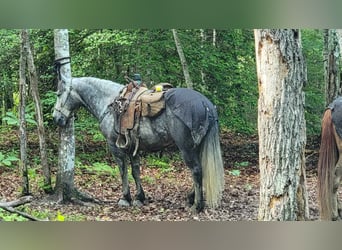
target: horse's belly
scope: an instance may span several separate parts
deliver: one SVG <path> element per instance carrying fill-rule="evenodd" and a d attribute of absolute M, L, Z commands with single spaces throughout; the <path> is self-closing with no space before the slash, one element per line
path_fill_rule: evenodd
<path fill-rule="evenodd" d="M 162 116 L 155 119 L 151 119 L 143 117 L 140 123 L 139 130 L 139 149 L 145 151 L 157 151 L 162 149 L 173 144 L 173 141 L 169 133 L 165 119 L 162 119 Z"/>

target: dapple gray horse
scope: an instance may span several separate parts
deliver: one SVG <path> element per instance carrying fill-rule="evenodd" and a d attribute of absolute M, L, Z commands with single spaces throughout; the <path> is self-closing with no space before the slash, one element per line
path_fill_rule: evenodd
<path fill-rule="evenodd" d="M 193 212 L 199 212 L 203 210 L 205 203 L 210 207 L 214 208 L 219 205 L 224 187 L 224 172 L 219 139 L 219 132 L 217 112 L 212 103 L 201 94 L 193 90 L 182 88 L 172 88 L 165 93 L 165 109 L 156 117 L 140 117 L 138 130 L 139 138 L 139 151 L 157 151 L 174 144 L 178 147 L 187 166 L 191 169 L 193 180 L 193 187 L 187 196 L 188 202 Z M 106 139 L 119 167 L 122 180 L 122 196 L 118 203 L 122 206 L 144 205 L 145 196 L 140 179 L 140 163 L 139 154 L 134 155 L 131 151 L 119 148 L 115 145 L 118 134 L 115 124 L 115 120 L 118 116 L 110 107 L 114 99 L 119 96 L 124 86 L 114 82 L 90 77 L 82 77 L 80 78 L 71 78 L 71 85 L 64 85 L 57 93 L 57 99 L 53 114 L 54 121 L 61 127 L 65 126 L 72 113 L 82 106 L 97 118 L 102 133 Z M 133 202 L 130 192 L 127 169 L 127 159 L 129 159 L 132 167 L 132 173 L 136 186 L 136 195 Z"/>

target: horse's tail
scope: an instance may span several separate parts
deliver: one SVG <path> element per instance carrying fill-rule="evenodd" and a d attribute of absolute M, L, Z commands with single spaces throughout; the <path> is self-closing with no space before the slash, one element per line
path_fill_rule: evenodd
<path fill-rule="evenodd" d="M 219 130 L 217 122 L 216 124 L 210 127 L 202 143 L 201 150 L 201 159 L 203 178 L 203 185 L 206 199 L 206 203 L 209 207 L 214 208 L 218 206 L 220 202 L 224 188 L 224 171 L 219 138 Z"/>
<path fill-rule="evenodd" d="M 335 129 L 332 120 L 331 109 L 327 109 L 324 114 L 322 121 L 321 142 L 319 154 L 318 165 L 318 200 L 320 212 L 320 216 L 322 220 L 331 220 L 332 214 L 332 202 L 333 184 L 334 170 L 336 163 L 338 159 L 338 154 L 337 147 L 335 139 L 334 130 Z"/>

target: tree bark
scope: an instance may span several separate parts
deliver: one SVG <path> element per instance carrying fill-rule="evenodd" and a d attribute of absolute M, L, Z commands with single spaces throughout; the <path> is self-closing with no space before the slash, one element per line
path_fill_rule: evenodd
<path fill-rule="evenodd" d="M 59 128 L 60 144 L 59 148 L 58 167 L 57 171 L 55 191 L 58 196 L 59 201 L 70 201 L 74 193 L 75 188 L 74 185 L 74 172 L 75 150 L 74 123 L 74 119 L 72 116 L 67 124 L 65 128 Z M 54 38 L 55 58 L 58 59 L 70 56 L 69 49 L 69 43 L 68 30 L 64 29 L 54 29 Z M 63 85 L 67 85 L 71 84 L 71 67 L 69 63 L 68 63 L 61 66 L 60 70 L 62 78 L 58 82 L 58 89 L 62 89 Z"/>
<path fill-rule="evenodd" d="M 303 86 L 306 81 L 306 68 L 301 49 L 300 30 L 272 30 L 255 30 L 255 44 L 259 93 L 258 108 L 259 157 L 260 173 L 260 196 L 258 216 L 258 220 L 306 220 L 309 216 L 305 169 L 305 158 L 304 153 L 306 141 L 306 131 L 304 113 L 304 99 Z"/>
<path fill-rule="evenodd" d="M 325 74 L 324 72 L 325 80 L 325 99 L 326 105 L 330 104 L 337 96 L 341 94 L 340 72 L 339 68 L 340 62 L 340 53 L 339 38 L 336 29 L 324 29 L 324 50 L 323 54 L 324 58 L 324 64 Z"/>
<path fill-rule="evenodd" d="M 175 41 L 175 43 L 180 60 L 183 70 L 183 72 L 186 84 L 188 88 L 192 89 L 193 87 L 193 83 L 191 79 L 186 60 L 185 55 L 184 55 L 180 40 L 178 36 L 177 31 L 174 29 L 172 29 L 173 36 Z"/>
<path fill-rule="evenodd" d="M 37 123 L 37 127 L 39 140 L 40 149 L 41 163 L 42 168 L 44 177 L 44 191 L 48 193 L 52 191 L 51 183 L 50 166 L 48 165 L 45 135 L 43 116 L 39 94 L 38 85 L 38 79 L 33 57 L 32 52 L 30 47 L 29 36 L 28 37 L 26 46 L 28 51 L 28 57 L 27 61 L 29 73 L 30 81 L 31 93 L 34 101 L 36 114 Z"/>
<path fill-rule="evenodd" d="M 20 172 L 22 176 L 22 194 L 25 195 L 29 194 L 29 183 L 27 165 L 27 144 L 26 121 L 25 117 L 26 95 L 26 66 L 28 50 L 27 46 L 28 36 L 28 30 L 21 30 L 20 37 L 21 35 L 21 49 L 20 54 L 19 77 L 19 123 L 20 151 L 20 159 L 19 164 Z"/>

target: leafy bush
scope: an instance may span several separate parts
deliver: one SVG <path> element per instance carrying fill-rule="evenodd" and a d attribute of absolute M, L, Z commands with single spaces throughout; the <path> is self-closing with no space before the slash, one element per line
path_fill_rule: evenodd
<path fill-rule="evenodd" d="M 10 111 L 11 112 L 6 112 L 6 114 L 2 119 L 3 122 L 6 122 L 7 125 L 12 126 L 19 126 L 19 120 L 17 116 L 17 115 Z M 27 123 L 27 124 L 36 125 L 38 125 L 37 124 L 34 118 L 34 112 L 30 112 L 25 114 L 25 119 Z"/>
<path fill-rule="evenodd" d="M 19 157 L 18 159 L 15 155 L 11 154 L 6 154 L 6 155 L 1 152 L 0 153 L 0 166 L 2 166 L 13 167 L 13 163 L 20 160 L 19 159 Z"/>

